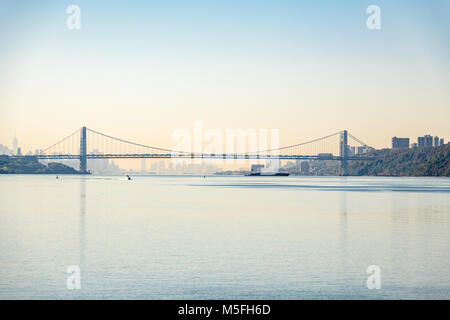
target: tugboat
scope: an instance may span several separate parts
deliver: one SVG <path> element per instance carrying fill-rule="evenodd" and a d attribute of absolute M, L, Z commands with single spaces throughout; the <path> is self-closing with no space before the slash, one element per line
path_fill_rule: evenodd
<path fill-rule="evenodd" d="M 289 176 L 289 173 L 285 172 L 276 172 L 272 171 L 264 170 L 264 165 L 252 165 L 251 170 L 252 171 L 248 174 L 245 175 L 248 176 Z"/>

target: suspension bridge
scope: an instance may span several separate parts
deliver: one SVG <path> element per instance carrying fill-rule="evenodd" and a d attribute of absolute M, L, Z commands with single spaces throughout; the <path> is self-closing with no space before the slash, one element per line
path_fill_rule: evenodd
<path fill-rule="evenodd" d="M 316 139 L 292 145 L 271 149 L 245 152 L 241 153 L 203 153 L 182 151 L 156 147 L 142 144 L 110 136 L 83 126 L 71 134 L 45 149 L 41 150 L 35 157 L 42 160 L 61 160 L 76 159 L 80 161 L 79 171 L 83 174 L 89 173 L 87 163 L 87 159 L 170 159 L 174 158 L 195 159 L 231 159 L 262 160 L 267 159 L 294 160 L 298 159 L 311 160 L 329 160 L 340 161 L 340 175 L 348 175 L 348 160 L 372 160 L 363 154 L 372 148 L 345 130 Z"/>

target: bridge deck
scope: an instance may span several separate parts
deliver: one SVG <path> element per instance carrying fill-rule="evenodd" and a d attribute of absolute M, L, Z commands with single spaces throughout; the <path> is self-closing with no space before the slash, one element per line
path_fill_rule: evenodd
<path fill-rule="evenodd" d="M 86 159 L 147 159 L 145 158 L 154 159 L 169 159 L 173 158 L 184 159 L 232 159 L 259 160 L 270 159 L 293 160 L 299 159 L 302 160 L 328 160 L 341 161 L 342 157 L 338 156 L 318 155 L 269 155 L 247 154 L 206 154 L 187 153 L 183 154 L 87 154 Z M 55 160 L 80 159 L 80 155 L 72 154 L 55 154 L 51 155 L 20 156 L 10 156 L 14 158 L 35 157 L 44 160 Z M 374 160 L 374 157 L 354 156 L 348 156 L 346 160 Z"/>

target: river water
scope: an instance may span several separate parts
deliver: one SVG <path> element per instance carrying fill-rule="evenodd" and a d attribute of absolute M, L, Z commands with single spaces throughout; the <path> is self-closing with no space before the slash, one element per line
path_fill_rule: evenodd
<path fill-rule="evenodd" d="M 0 180 L 0 299 L 332 299 L 450 299 L 450 178 L 316 177 L 133 176 L 131 182 L 120 176 L 61 176 L 57 179 L 49 175 L 1 175 Z M 367 289 L 367 267 L 377 265 L 380 289 Z M 79 266 L 80 289 L 67 289 L 67 278 L 74 279 L 67 271 L 68 266 Z"/>

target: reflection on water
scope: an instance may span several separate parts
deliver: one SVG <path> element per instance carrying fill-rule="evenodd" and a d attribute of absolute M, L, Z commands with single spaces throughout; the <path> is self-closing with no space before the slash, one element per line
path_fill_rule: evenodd
<path fill-rule="evenodd" d="M 79 178 L 80 184 L 80 213 L 79 236 L 79 246 L 80 256 L 79 260 L 80 262 L 79 264 L 80 268 L 84 268 L 85 264 L 84 261 L 85 261 L 84 257 L 85 253 L 86 238 L 85 234 L 86 224 L 85 226 L 86 212 L 86 180 L 82 178 L 80 180 Z"/>
<path fill-rule="evenodd" d="M 340 230 L 341 234 L 340 239 L 340 246 L 342 250 L 342 270 L 346 269 L 347 260 L 348 256 L 347 251 L 347 222 L 348 224 L 347 217 L 347 203 L 346 194 L 345 192 L 341 192 L 340 197 L 340 219 L 339 217 L 340 223 Z"/>
<path fill-rule="evenodd" d="M 216 177 L 134 176 L 131 182 L 122 177 L 81 176 L 62 176 L 57 180 L 49 176 L 11 176 L 0 176 L 0 298 L 54 298 L 199 299 L 203 298 L 270 299 L 323 299 L 450 298 L 450 273 L 447 269 L 450 262 L 450 179 L 422 178 L 292 177 Z M 366 288 L 367 266 L 374 264 L 381 268 L 382 290 L 370 290 Z M 80 265 L 82 290 L 68 290 L 66 286 L 68 265 Z"/>

